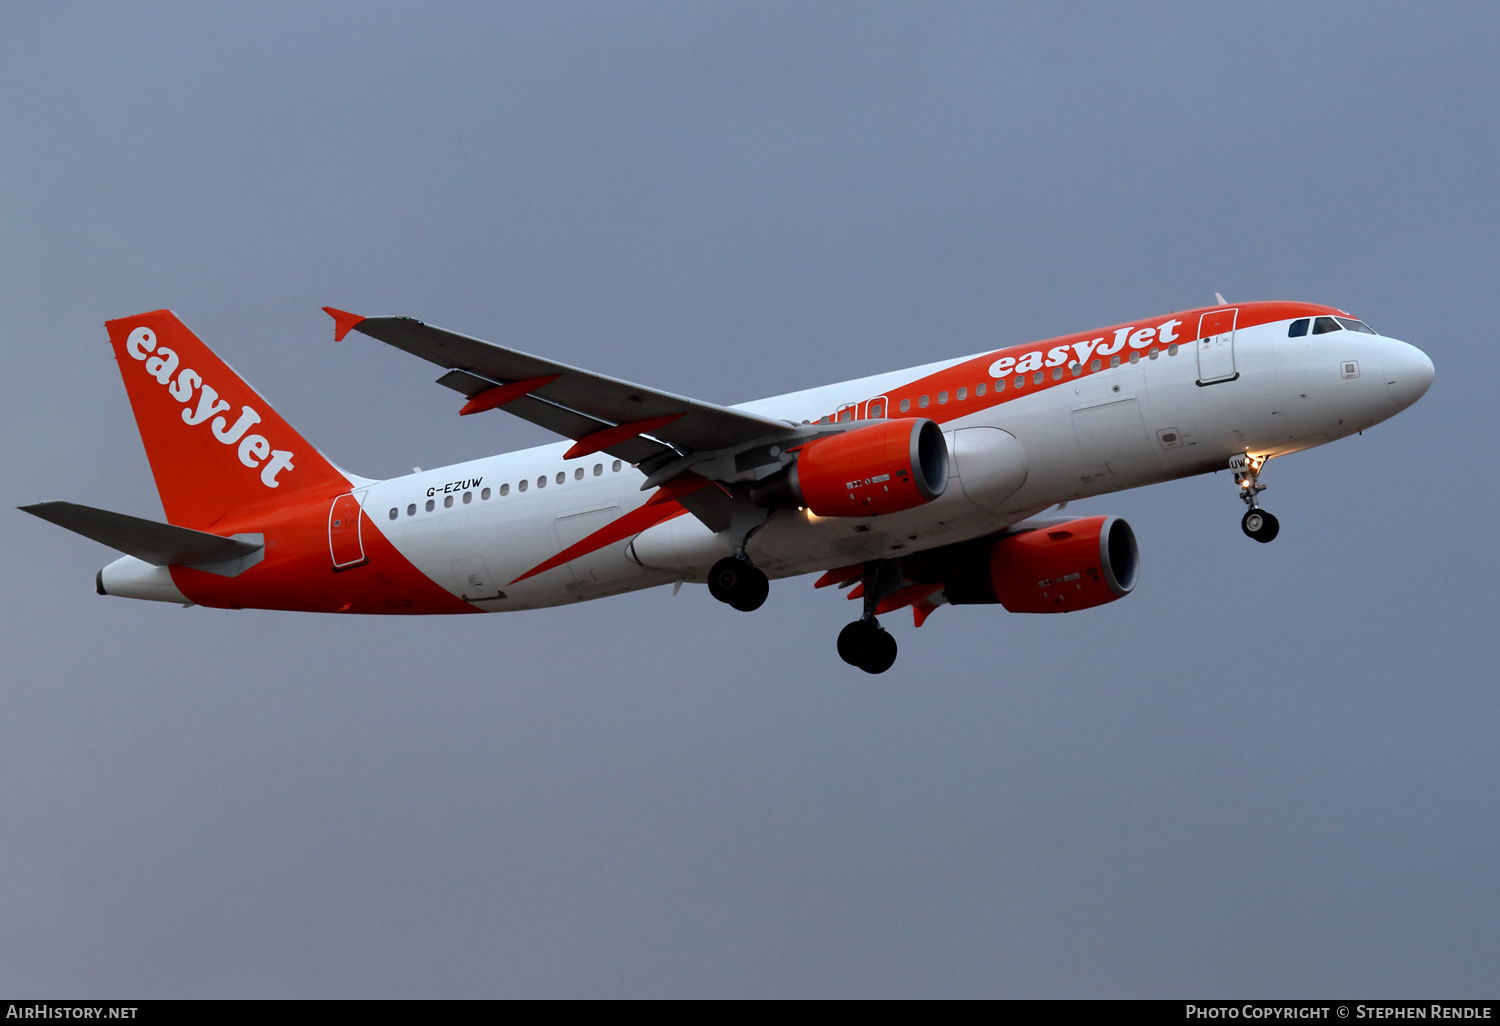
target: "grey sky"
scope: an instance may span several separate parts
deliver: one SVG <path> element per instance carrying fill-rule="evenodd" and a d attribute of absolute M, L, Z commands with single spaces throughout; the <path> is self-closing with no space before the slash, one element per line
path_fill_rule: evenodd
<path fill-rule="evenodd" d="M 1127 516 L 1142 542 L 1142 585 L 1125 602 L 1064 618 L 945 607 L 919 631 L 896 618 L 902 660 L 878 680 L 844 667 L 832 645 L 851 608 L 805 579 L 778 582 L 758 614 L 736 614 L 695 586 L 506 616 L 388 620 L 174 608 L 92 595 L 107 550 L 16 512 L 0 517 L 0 992 L 65 996 L 956 995 L 1035 996 L 1494 996 L 1500 952 L 1496 625 L 1494 303 L 1500 10 L 1491 4 L 1034 5 L 871 4 L 79 5 L 10 3 L 0 9 L 0 483 L 6 507 L 56 497 L 157 517 L 161 510 L 101 323 L 169 305 L 336 462 L 377 478 L 548 440 L 500 414 L 461 419 L 429 366 L 356 336 L 336 345 L 321 305 L 406 315 L 679 392 L 725 403 L 1228 298 L 1332 302 L 1429 352 L 1438 380 L 1420 404 L 1363 436 L 1270 464 L 1265 499 L 1284 527 L 1271 547 L 1247 541 L 1227 475 L 1173 483 L 1073 507 Z"/>

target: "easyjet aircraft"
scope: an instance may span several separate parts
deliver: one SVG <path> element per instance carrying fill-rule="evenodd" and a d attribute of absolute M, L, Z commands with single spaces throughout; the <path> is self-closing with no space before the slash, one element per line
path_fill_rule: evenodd
<path fill-rule="evenodd" d="M 1229 467 L 1246 506 L 1241 529 L 1256 542 L 1274 539 L 1279 524 L 1258 502 L 1265 461 L 1363 430 L 1416 402 L 1434 378 L 1425 354 L 1332 307 L 1292 302 L 1224 303 L 727 407 L 683 398 L 398 317 L 362 317 L 331 308 L 337 341 L 354 330 L 442 367 L 439 383 L 463 395 L 462 415 L 504 410 L 569 440 L 377 482 L 341 470 L 311 445 L 170 312 L 158 310 L 106 324 L 169 524 L 59 501 L 22 508 L 127 554 L 97 574 L 99 594 L 220 607 L 374 614 L 478 613 L 551 606 L 676 582 L 705 580 L 713 597 L 747 613 L 766 601 L 769 579 L 821 572 L 815 586 L 850 587 L 863 612 L 837 638 L 842 659 L 873 674 L 891 667 L 898 646 L 876 617 L 910 606 L 917 627 L 942 604 L 999 604 L 1011 612 L 1068 613 L 1129 595 L 1138 577 L 1138 551 L 1132 529 L 1116 516 L 1038 518 L 1044 510 L 1089 496 Z"/>

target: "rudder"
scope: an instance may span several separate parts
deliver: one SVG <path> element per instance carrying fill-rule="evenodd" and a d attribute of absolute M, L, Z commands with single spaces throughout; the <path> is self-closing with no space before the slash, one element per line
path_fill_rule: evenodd
<path fill-rule="evenodd" d="M 169 523 L 204 530 L 231 511 L 272 504 L 281 506 L 294 495 L 320 491 L 330 496 L 349 489 L 351 483 L 170 311 L 160 310 L 105 323 Z"/>

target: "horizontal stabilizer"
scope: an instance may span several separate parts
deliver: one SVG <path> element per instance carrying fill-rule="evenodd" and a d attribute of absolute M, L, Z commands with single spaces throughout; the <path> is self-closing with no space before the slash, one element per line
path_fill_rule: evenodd
<path fill-rule="evenodd" d="M 218 563 L 256 553 L 263 545 L 68 502 L 50 501 L 19 507 L 26 512 L 151 564 L 189 566 Z"/>

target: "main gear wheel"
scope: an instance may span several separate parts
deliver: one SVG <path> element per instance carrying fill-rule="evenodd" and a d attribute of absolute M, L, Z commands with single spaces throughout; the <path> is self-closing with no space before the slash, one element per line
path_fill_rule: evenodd
<path fill-rule="evenodd" d="M 730 556 L 720 560 L 711 568 L 708 578 L 708 587 L 713 597 L 741 611 L 748 612 L 759 608 L 765 601 L 769 592 L 769 583 L 766 575 L 746 559 Z"/>
<path fill-rule="evenodd" d="M 872 618 L 853 621 L 840 631 L 837 644 L 839 655 L 845 662 L 873 675 L 883 673 L 893 665 L 899 652 L 895 638 Z"/>

